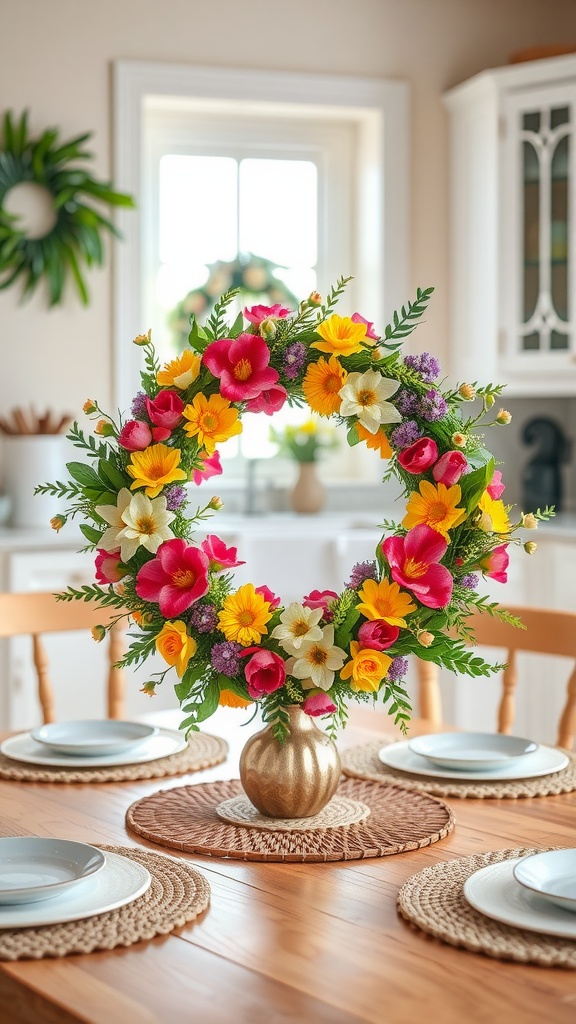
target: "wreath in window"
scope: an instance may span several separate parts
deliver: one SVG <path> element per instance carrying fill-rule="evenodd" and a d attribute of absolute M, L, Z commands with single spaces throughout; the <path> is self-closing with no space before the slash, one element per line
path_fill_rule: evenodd
<path fill-rule="evenodd" d="M 553 510 L 524 514 L 513 524 L 501 496 L 505 487 L 479 428 L 488 413 L 495 429 L 511 420 L 508 412 L 489 413 L 502 387 L 463 384 L 455 390 L 441 391 L 438 361 L 428 353 L 400 357 L 401 344 L 423 314 L 432 290 L 418 290 L 416 300 L 400 310 L 380 336 L 361 314 L 341 317 L 333 310 L 346 282 L 342 278 L 324 301 L 315 293 L 292 311 L 280 305 L 247 307 L 230 326 L 225 317 L 233 292 L 218 301 L 204 328 L 194 318 L 188 347 L 181 356 L 161 366 L 147 334 L 134 340 L 146 353 L 141 392 L 135 396 L 129 415 L 116 422 L 91 399 L 83 410 L 96 421 L 93 437 L 74 425 L 69 436 L 88 460 L 69 463 L 70 482 L 41 485 L 36 491 L 68 499 L 68 507 L 51 521 L 56 531 L 76 515 L 88 544 L 96 551 L 96 583 L 59 594 L 62 600 L 94 600 L 113 611 L 113 621 L 127 616 L 134 628 L 122 665 L 136 665 L 158 650 L 168 667 L 143 685 L 150 694 L 173 667 L 178 677 L 175 688 L 185 715 L 182 728 L 193 731 L 221 705 L 258 705 L 279 740 L 289 731 L 289 707 L 296 705 L 312 716 L 327 716 L 330 730 L 345 722 L 348 700 L 381 701 L 403 728 L 411 711 L 404 680 L 410 654 L 472 677 L 495 670 L 470 650 L 467 619 L 474 606 L 510 622 L 511 616 L 477 591 L 483 577 L 506 582 L 509 546 L 520 528 L 532 529 Z M 386 522 L 373 559 L 355 565 L 339 593 L 321 586 L 287 606 L 260 580 L 234 588 L 233 569 L 243 562 L 214 532 L 197 543 L 194 529 L 223 505 L 217 496 L 195 512 L 188 485 L 221 472 L 217 446 L 241 431 L 244 411 L 272 414 L 289 401 L 304 403 L 318 416 L 333 416 L 347 427 L 348 444 L 374 448 L 403 486 L 407 504 L 401 523 Z M 467 414 L 466 405 L 476 398 L 481 408 Z M 94 638 L 103 639 L 109 626 L 98 626 Z"/>
<path fill-rule="evenodd" d="M 113 206 L 134 207 L 133 199 L 129 195 L 113 190 L 109 183 L 98 181 L 84 167 L 91 154 L 83 147 L 92 134 L 86 133 L 65 142 L 60 141 L 58 129 L 47 129 L 37 138 L 31 138 L 28 131 L 28 117 L 25 111 L 16 123 L 8 111 L 4 117 L 2 142 L 0 148 L 0 288 L 5 289 L 21 277 L 24 283 L 23 296 L 30 295 L 43 277 L 47 282 L 51 307 L 61 302 L 66 277 L 71 275 L 83 303 L 87 304 L 89 299 L 83 268 L 103 264 L 104 257 L 101 234 L 107 230 L 118 238 L 119 234 L 113 223 L 98 210 L 93 203 Z M 33 185 L 44 190 L 51 207 L 51 226 L 39 237 L 32 237 L 21 227 L 21 217 L 7 210 L 6 202 L 13 189 L 24 184 Z"/>

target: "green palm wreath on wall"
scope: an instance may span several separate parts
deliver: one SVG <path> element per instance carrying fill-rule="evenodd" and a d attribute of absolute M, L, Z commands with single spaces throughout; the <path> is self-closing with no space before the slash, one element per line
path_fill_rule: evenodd
<path fill-rule="evenodd" d="M 3 136 L 0 145 L 0 289 L 5 289 L 20 277 L 24 283 L 23 296 L 31 294 L 43 276 L 47 282 L 51 307 L 61 302 L 66 278 L 71 275 L 83 303 L 87 304 L 89 300 L 83 268 L 103 264 L 104 254 L 101 234 L 107 230 L 119 238 L 119 231 L 92 203 L 134 208 L 134 201 L 129 195 L 113 190 L 109 183 L 97 181 L 82 164 L 93 156 L 83 147 L 92 134 L 86 133 L 66 142 L 60 142 L 58 129 L 47 129 L 37 138 L 30 138 L 26 111 L 17 122 L 8 111 L 3 120 Z M 42 237 L 30 237 L 20 225 L 20 218 L 5 209 L 5 198 L 14 187 L 25 182 L 45 188 L 53 205 L 54 223 Z"/>

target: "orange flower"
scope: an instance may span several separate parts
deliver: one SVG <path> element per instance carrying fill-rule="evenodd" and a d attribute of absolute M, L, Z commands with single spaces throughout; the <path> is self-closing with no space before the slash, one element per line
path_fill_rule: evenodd
<path fill-rule="evenodd" d="M 182 355 L 164 365 L 164 368 L 157 373 L 157 383 L 162 386 L 167 387 L 176 387 L 182 390 L 186 389 L 197 377 L 200 371 L 201 361 L 200 357 L 190 350 L 185 350 Z"/>
<path fill-rule="evenodd" d="M 198 444 L 211 455 L 216 450 L 216 444 L 227 440 L 234 435 L 241 433 L 242 427 L 238 417 L 238 411 L 231 407 L 231 403 L 219 395 L 212 395 L 208 398 L 202 394 L 197 394 L 191 403 L 184 408 L 183 417 L 189 421 L 184 426 L 185 431 L 189 438 L 197 436 Z"/>
<path fill-rule="evenodd" d="M 325 321 L 317 326 L 317 332 L 323 340 L 312 343 L 311 347 L 330 354 L 348 356 L 363 350 L 361 342 L 366 340 L 367 326 L 364 322 L 356 323 L 349 317 L 342 317 L 334 314 Z"/>
<path fill-rule="evenodd" d="M 322 357 L 315 363 L 311 363 L 308 368 L 302 386 L 309 408 L 321 415 L 330 416 L 338 412 L 342 401 L 339 395 L 340 390 L 346 382 L 347 372 L 334 355 L 327 360 Z"/>
<path fill-rule="evenodd" d="M 449 541 L 448 531 L 462 522 L 466 517 L 466 509 L 456 507 L 461 497 L 461 487 L 457 484 L 449 488 L 441 483 L 434 485 L 424 480 L 420 483 L 419 492 L 412 492 L 407 505 L 407 514 L 402 521 L 402 525 L 409 529 L 420 524 L 425 524 L 437 531 Z"/>
<path fill-rule="evenodd" d="M 175 667 L 179 677 L 183 676 L 190 659 L 196 653 L 197 647 L 196 641 L 187 634 L 186 625 L 182 620 L 165 622 L 160 632 L 156 638 L 156 649 L 169 665 Z"/>
<path fill-rule="evenodd" d="M 391 625 L 402 627 L 406 626 L 405 616 L 417 609 L 409 594 L 400 590 L 399 584 L 384 579 L 380 582 L 369 579 L 364 582 L 359 594 L 362 603 L 358 604 L 357 608 L 364 616 L 370 620 L 382 619 Z"/>
<path fill-rule="evenodd" d="M 231 690 L 227 689 L 221 689 L 219 697 L 219 705 L 234 708 L 246 708 L 253 702 L 241 697 Z"/>
<path fill-rule="evenodd" d="M 365 442 L 367 448 L 379 451 L 381 459 L 389 459 L 392 455 L 392 449 L 384 431 L 380 430 L 375 434 L 370 433 L 359 421 L 356 425 L 357 434 L 360 439 Z"/>
<path fill-rule="evenodd" d="M 342 679 L 351 679 L 350 686 L 355 692 L 377 692 L 381 682 L 385 676 L 393 659 L 379 651 L 367 648 L 361 648 L 357 641 L 352 641 L 350 647 L 352 658 L 339 673 Z"/>

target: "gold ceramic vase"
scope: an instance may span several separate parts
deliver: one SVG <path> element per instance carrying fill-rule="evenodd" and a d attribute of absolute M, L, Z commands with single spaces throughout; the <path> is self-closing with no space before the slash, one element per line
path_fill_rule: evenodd
<path fill-rule="evenodd" d="M 290 734 L 282 744 L 274 737 L 272 726 L 268 726 L 247 741 L 240 758 L 240 776 L 245 793 L 251 802 L 261 813 L 270 817 L 289 818 L 309 817 L 319 813 L 336 792 L 341 772 L 339 753 L 333 741 L 317 727 L 313 719 L 297 706 L 287 708 L 290 716 Z"/>

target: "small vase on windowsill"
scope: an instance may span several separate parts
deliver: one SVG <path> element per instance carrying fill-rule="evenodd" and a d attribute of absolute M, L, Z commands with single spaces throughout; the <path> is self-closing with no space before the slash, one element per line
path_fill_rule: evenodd
<path fill-rule="evenodd" d="M 326 499 L 326 491 L 316 472 L 316 465 L 314 461 L 298 463 L 299 473 L 296 483 L 289 496 L 290 504 L 293 511 L 302 514 L 316 514 L 323 509 Z"/>

